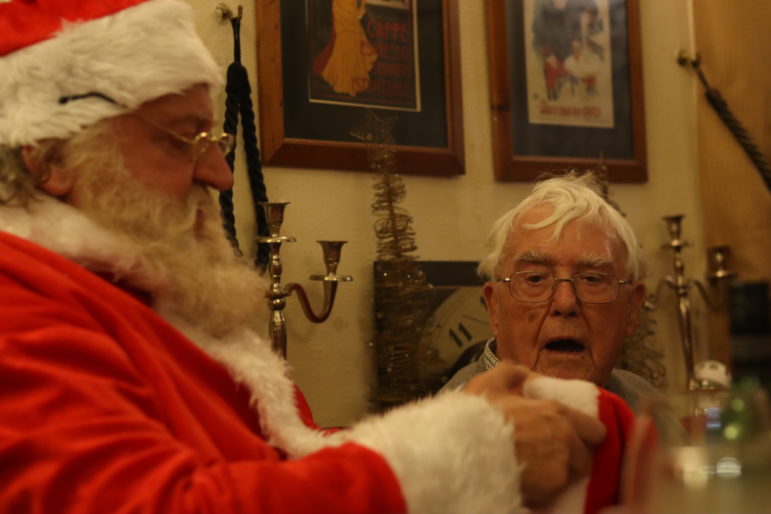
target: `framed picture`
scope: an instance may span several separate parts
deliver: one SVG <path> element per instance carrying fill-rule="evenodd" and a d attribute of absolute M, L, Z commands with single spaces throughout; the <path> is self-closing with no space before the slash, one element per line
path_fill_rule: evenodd
<path fill-rule="evenodd" d="M 530 181 L 543 172 L 564 170 L 570 168 L 595 168 L 601 164 L 606 168 L 608 180 L 615 182 L 643 182 L 647 180 L 644 112 L 642 82 L 638 0 L 488 0 L 488 47 L 490 60 L 492 127 L 495 177 L 503 181 Z"/>
<path fill-rule="evenodd" d="M 268 165 L 370 171 L 366 144 L 351 134 L 364 124 L 368 110 L 382 119 L 393 119 L 393 145 L 399 173 L 447 175 L 464 173 L 457 0 L 257 0 L 257 42 L 261 149 L 263 162 Z"/>

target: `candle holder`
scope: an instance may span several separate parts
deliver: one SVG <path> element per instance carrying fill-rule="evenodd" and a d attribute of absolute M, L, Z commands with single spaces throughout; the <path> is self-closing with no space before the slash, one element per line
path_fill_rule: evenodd
<path fill-rule="evenodd" d="M 329 317 L 335 300 L 338 282 L 346 282 L 354 280 L 351 276 L 340 276 L 337 272 L 342 246 L 347 241 L 335 241 L 323 240 L 317 241 L 322 248 L 326 274 L 312 274 L 310 280 L 323 281 L 324 298 L 321 312 L 317 315 L 313 309 L 303 286 L 293 282 L 282 286 L 281 281 L 283 269 L 280 253 L 282 243 L 296 242 L 295 237 L 279 235 L 284 216 L 285 207 L 290 202 L 259 202 L 264 210 L 270 236 L 258 237 L 256 241 L 267 244 L 269 251 L 269 260 L 267 270 L 270 277 L 270 288 L 268 294 L 268 306 L 271 312 L 269 323 L 269 331 L 273 349 L 285 357 L 287 353 L 287 331 L 284 311 L 287 297 L 296 292 L 305 315 L 311 322 L 322 323 Z"/>
<path fill-rule="evenodd" d="M 700 280 L 686 277 L 682 253 L 682 249 L 693 244 L 682 239 L 682 221 L 685 215 L 678 214 L 663 217 L 669 233 L 670 241 L 662 245 L 662 249 L 672 250 L 673 254 L 674 276 L 667 276 L 659 282 L 654 298 L 658 298 L 662 285 L 666 285 L 675 292 L 677 300 L 677 318 L 686 370 L 686 388 L 693 390 L 708 387 L 696 380 L 694 362 L 694 339 L 691 315 L 692 311 L 691 307 L 690 290 L 694 285 L 710 310 L 716 311 L 724 307 L 723 284 L 737 276 L 736 272 L 728 270 L 727 266 L 728 246 L 717 246 L 708 248 L 709 270 L 706 276 L 717 292 L 714 296 Z"/>

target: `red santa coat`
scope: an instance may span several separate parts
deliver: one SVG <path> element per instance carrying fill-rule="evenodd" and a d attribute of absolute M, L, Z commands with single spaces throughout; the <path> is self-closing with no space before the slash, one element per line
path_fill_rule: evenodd
<path fill-rule="evenodd" d="M 143 289 L 155 279 L 137 271 L 132 249 L 63 204 L 49 201 L 34 205 L 32 215 L 21 209 L 1 209 L 0 228 L 24 237 L 0 234 L 0 512 L 78 513 L 133 512 L 191 513 L 312 512 L 508 512 L 519 506 L 518 467 L 510 445 L 512 426 L 482 399 L 455 392 L 371 419 L 331 436 L 314 428 L 307 406 L 286 377 L 285 364 L 262 339 L 245 329 L 217 341 L 170 315 L 161 316 L 142 301 L 85 268 L 118 274 L 128 284 Z"/>
<path fill-rule="evenodd" d="M 249 407 L 249 391 L 235 383 L 226 371 L 141 302 L 71 262 L 24 241 L 3 236 L 0 242 L 2 273 L 0 280 L 0 387 L 2 391 L 0 461 L 0 512 L 213 512 L 398 512 L 406 509 L 396 480 L 383 458 L 363 446 L 348 443 L 332 451 L 318 451 L 302 461 L 286 461 L 284 454 L 266 442 L 257 412 Z M 307 422 L 311 416 L 303 402 L 299 411 Z"/>

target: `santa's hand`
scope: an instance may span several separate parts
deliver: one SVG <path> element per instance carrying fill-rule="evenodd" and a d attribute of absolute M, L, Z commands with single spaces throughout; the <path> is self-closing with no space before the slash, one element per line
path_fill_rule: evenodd
<path fill-rule="evenodd" d="M 591 468 L 592 448 L 604 438 L 605 428 L 601 422 L 585 414 L 554 401 L 523 398 L 520 394 L 523 383 L 530 373 L 527 368 L 502 361 L 488 372 L 475 376 L 464 389 L 467 393 L 483 395 L 512 421 L 515 427 L 513 436 L 517 459 L 523 467 L 520 481 L 524 504 L 531 508 L 541 508 L 546 506 L 573 481 L 587 475 Z"/>

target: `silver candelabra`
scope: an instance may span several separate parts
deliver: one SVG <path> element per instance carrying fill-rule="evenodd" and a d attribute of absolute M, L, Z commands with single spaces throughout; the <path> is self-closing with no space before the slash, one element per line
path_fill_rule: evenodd
<path fill-rule="evenodd" d="M 674 276 L 666 276 L 658 285 L 655 296 L 658 297 L 661 286 L 665 284 L 674 291 L 677 299 L 677 317 L 686 370 L 686 385 L 688 389 L 700 389 L 708 386 L 697 381 L 695 377 L 694 360 L 694 339 L 691 312 L 690 288 L 695 285 L 708 307 L 713 310 L 718 310 L 724 304 L 722 292 L 723 288 L 718 282 L 731 279 L 736 276 L 735 272 L 728 270 L 726 261 L 729 251 L 729 246 L 717 246 L 708 248 L 708 256 L 710 268 L 706 275 L 712 284 L 716 285 L 717 295 L 713 297 L 702 282 L 696 279 L 686 278 L 685 267 L 682 257 L 682 249 L 693 244 L 683 240 L 681 236 L 683 215 L 678 214 L 663 217 L 669 231 L 670 241 L 661 247 L 673 251 Z"/>
<path fill-rule="evenodd" d="M 304 313 L 309 320 L 315 323 L 322 323 L 329 317 L 334 303 L 338 282 L 345 282 L 354 280 L 351 276 L 340 276 L 337 272 L 342 246 L 346 241 L 317 241 L 322 248 L 326 274 L 312 274 L 310 280 L 323 281 L 324 298 L 322 310 L 318 315 L 313 310 L 304 288 L 298 283 L 281 284 L 282 266 L 280 251 L 282 243 L 295 242 L 295 237 L 279 235 L 284 216 L 285 207 L 290 202 L 260 202 L 265 212 L 270 235 L 266 237 L 258 237 L 256 241 L 269 245 L 269 261 L 267 270 L 270 277 L 270 289 L 268 293 L 268 305 L 271 312 L 269 328 L 273 349 L 285 357 L 287 352 L 287 331 L 284 311 L 287 297 L 296 291 Z"/>

